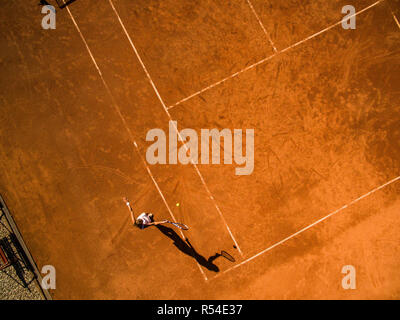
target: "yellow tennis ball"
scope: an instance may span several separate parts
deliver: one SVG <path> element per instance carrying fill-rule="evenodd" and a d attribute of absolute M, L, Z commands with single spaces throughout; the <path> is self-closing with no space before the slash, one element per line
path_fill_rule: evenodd
<path fill-rule="evenodd" d="M 178 203 L 176 203 L 176 206 L 179 207 L 181 205 Z"/>

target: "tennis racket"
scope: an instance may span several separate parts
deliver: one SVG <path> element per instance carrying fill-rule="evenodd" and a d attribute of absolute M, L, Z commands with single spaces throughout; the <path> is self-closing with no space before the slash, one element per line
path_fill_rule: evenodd
<path fill-rule="evenodd" d="M 172 222 L 168 220 L 165 220 L 164 223 L 168 223 L 173 225 L 178 228 L 184 230 L 188 230 L 189 228 L 188 226 L 182 223 Z"/>

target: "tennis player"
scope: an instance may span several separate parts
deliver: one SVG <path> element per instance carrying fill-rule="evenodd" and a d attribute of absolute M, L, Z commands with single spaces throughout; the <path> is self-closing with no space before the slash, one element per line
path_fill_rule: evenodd
<path fill-rule="evenodd" d="M 153 214 L 151 213 L 142 213 L 136 218 L 135 218 L 133 210 L 128 199 L 124 197 L 123 199 L 126 204 L 128 207 L 131 213 L 131 217 L 132 221 L 133 224 L 141 229 L 143 229 L 149 226 L 161 224 L 165 223 L 165 221 L 154 222 L 153 219 Z"/>

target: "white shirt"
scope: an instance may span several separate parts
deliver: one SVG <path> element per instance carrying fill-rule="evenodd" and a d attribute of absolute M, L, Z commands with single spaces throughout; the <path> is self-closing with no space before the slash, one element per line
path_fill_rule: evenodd
<path fill-rule="evenodd" d="M 152 222 L 151 219 L 147 213 L 142 213 L 138 216 L 137 220 L 141 219 L 140 220 L 142 221 L 142 225 L 143 227 L 150 224 Z"/>

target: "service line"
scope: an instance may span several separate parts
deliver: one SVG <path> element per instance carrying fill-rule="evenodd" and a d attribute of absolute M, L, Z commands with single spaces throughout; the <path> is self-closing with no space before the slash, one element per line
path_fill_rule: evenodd
<path fill-rule="evenodd" d="M 223 79 L 200 90 L 180 100 L 174 104 L 169 106 L 168 110 L 173 108 L 194 97 L 199 95 L 204 92 L 221 84 L 228 80 L 233 78 L 271 59 L 278 55 L 298 46 L 299 45 L 333 28 L 342 23 L 342 19 L 340 21 L 304 39 L 299 41 L 292 45 L 286 48 L 276 52 L 272 55 L 265 58 L 233 74 L 224 78 Z M 380 0 L 376 2 L 352 15 L 348 16 L 347 19 L 349 19 L 372 8 L 384 0 Z M 395 16 L 396 23 L 398 22 Z"/>

